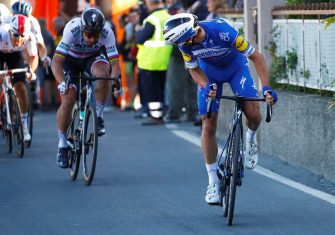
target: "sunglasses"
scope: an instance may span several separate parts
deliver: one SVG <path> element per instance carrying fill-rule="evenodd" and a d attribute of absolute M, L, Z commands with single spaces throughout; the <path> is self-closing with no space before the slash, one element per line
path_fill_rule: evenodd
<path fill-rule="evenodd" d="M 23 38 L 25 37 L 25 35 L 17 33 L 12 33 L 13 37 L 18 38 L 20 37 Z"/>
<path fill-rule="evenodd" d="M 84 36 L 89 39 L 93 38 L 96 39 L 100 38 L 100 34 L 102 33 L 98 32 L 92 32 L 94 33 L 90 32 L 84 32 Z"/>

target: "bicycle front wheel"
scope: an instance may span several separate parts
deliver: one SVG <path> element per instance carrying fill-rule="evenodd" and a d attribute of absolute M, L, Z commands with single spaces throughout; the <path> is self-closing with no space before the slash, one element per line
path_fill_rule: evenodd
<path fill-rule="evenodd" d="M 83 170 L 84 180 L 86 185 L 90 185 L 91 184 L 94 177 L 95 170 L 97 157 L 98 138 L 97 127 L 97 119 L 95 107 L 91 105 L 88 105 L 85 115 L 83 132 L 82 141 L 82 146 L 83 166 Z"/>
<path fill-rule="evenodd" d="M 228 209 L 228 213 L 227 222 L 230 227 L 232 224 L 234 213 L 236 195 L 236 191 L 238 180 L 239 175 L 238 177 L 239 169 L 238 171 L 239 166 L 238 162 L 240 155 L 240 148 L 241 142 L 240 144 L 241 136 L 241 129 L 239 125 L 240 124 L 238 124 L 235 131 L 233 135 L 232 144 L 233 144 L 232 148 L 233 152 L 232 151 L 231 168 L 232 166 L 231 171 L 232 174 L 230 178 L 229 192 Z"/>
<path fill-rule="evenodd" d="M 80 150 L 79 148 L 80 142 L 78 130 L 79 122 L 79 110 L 76 104 L 73 109 L 72 116 L 72 121 L 67 134 L 68 138 L 67 140 L 69 145 L 68 150 L 69 165 L 70 173 L 70 180 L 75 181 L 77 177 L 79 169 L 80 163 Z"/>
<path fill-rule="evenodd" d="M 2 125 L 1 130 L 2 128 L 2 134 L 5 139 L 6 144 L 8 153 L 11 153 L 12 151 L 12 138 L 11 131 L 12 130 L 8 129 L 7 118 L 7 112 L 6 105 L 4 99 L 3 99 L 0 105 L 1 105 L 0 112 L 0 116 Z"/>
<path fill-rule="evenodd" d="M 24 153 L 24 144 L 23 129 L 20 112 L 17 100 L 15 95 L 12 91 L 9 96 L 9 106 L 10 110 L 11 126 L 11 132 L 15 150 L 18 157 L 22 158 Z"/>

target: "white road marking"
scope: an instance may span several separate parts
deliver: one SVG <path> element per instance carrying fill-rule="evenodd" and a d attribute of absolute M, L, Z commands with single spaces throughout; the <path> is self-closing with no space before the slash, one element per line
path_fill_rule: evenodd
<path fill-rule="evenodd" d="M 307 186 L 292 180 L 280 175 L 260 166 L 257 166 L 253 171 L 257 173 L 279 182 L 296 189 L 306 193 L 335 205 L 335 196 Z M 191 134 L 185 131 L 181 130 L 171 130 L 175 135 L 199 147 L 201 147 L 201 141 L 200 137 Z M 220 147 L 219 152 L 223 151 Z"/>

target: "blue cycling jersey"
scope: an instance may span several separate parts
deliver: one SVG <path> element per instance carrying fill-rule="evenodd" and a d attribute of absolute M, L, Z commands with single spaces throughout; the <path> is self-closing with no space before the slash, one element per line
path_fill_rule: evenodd
<path fill-rule="evenodd" d="M 208 78 L 210 83 L 217 83 L 217 93 L 218 95 L 222 94 L 222 83 L 229 82 L 231 88 L 235 95 L 240 95 L 246 97 L 257 97 L 257 88 L 251 75 L 246 58 L 253 54 L 255 50 L 249 42 L 242 37 L 227 20 L 220 18 L 209 21 L 203 21 L 199 22 L 200 25 L 205 32 L 206 36 L 202 43 L 191 45 L 182 45 L 178 47 L 182 53 L 185 63 L 188 68 L 194 68 L 199 67 L 205 73 Z M 198 93 L 198 104 L 199 112 L 202 116 L 206 113 L 207 101 L 207 96 L 205 92 L 205 89 L 199 86 Z M 218 112 L 220 103 L 220 99 L 215 101 L 212 106 L 212 112 Z"/>
<path fill-rule="evenodd" d="M 233 61 L 238 60 L 243 63 L 245 63 L 245 57 L 248 57 L 255 51 L 251 44 L 241 36 L 229 22 L 222 18 L 212 20 L 199 22 L 200 25 L 206 33 L 206 38 L 201 44 L 187 45 L 179 46 L 186 64 L 187 68 L 195 68 L 199 66 L 201 69 L 205 70 L 206 65 L 211 65 L 222 69 L 222 66 L 226 67 L 230 65 Z"/>

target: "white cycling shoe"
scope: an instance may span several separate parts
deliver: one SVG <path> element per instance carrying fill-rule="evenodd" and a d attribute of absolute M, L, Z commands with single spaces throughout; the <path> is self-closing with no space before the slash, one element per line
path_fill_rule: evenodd
<path fill-rule="evenodd" d="M 214 183 L 213 183 L 209 185 L 208 185 L 206 193 L 205 200 L 208 204 L 213 205 L 218 205 L 220 201 L 220 183 L 218 182 Z"/>
<path fill-rule="evenodd" d="M 248 169 L 253 169 L 257 166 L 258 160 L 257 146 L 257 142 L 255 141 L 256 142 L 246 143 L 245 160 L 245 167 Z"/>
<path fill-rule="evenodd" d="M 30 141 L 31 140 L 31 136 L 28 129 L 23 128 L 24 142 Z"/>

